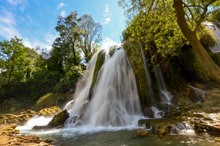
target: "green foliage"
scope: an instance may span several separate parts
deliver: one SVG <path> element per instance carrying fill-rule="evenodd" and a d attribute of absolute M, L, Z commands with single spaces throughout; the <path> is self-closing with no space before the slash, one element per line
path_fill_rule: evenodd
<path fill-rule="evenodd" d="M 220 67 L 220 53 L 213 53 L 215 54 L 211 54 L 211 56 L 214 62 Z"/>
<path fill-rule="evenodd" d="M 209 21 L 214 22 L 215 26 L 216 24 L 219 29 L 220 27 L 220 23 L 219 25 L 220 21 L 220 10 L 219 9 L 217 10 L 212 13 L 210 19 L 209 17 Z"/>
<path fill-rule="evenodd" d="M 16 109 L 18 105 L 15 100 L 14 98 L 11 98 L 4 100 L 2 106 L 2 111 L 5 112 L 15 112 Z"/>
<path fill-rule="evenodd" d="M 10 88 L 9 84 L 12 82 L 16 82 L 16 83 L 20 82 L 24 82 L 26 81 L 33 76 L 33 73 L 38 69 L 35 66 L 37 62 L 40 58 L 40 56 L 31 49 L 24 46 L 19 38 L 15 37 L 16 38 L 13 38 L 9 41 L 4 40 L 3 42 L 0 42 L 0 66 L 1 72 L 0 76 L 4 76 L 4 79 L 0 81 L 1 86 L 2 85 L 7 85 L 9 89 Z"/>
<path fill-rule="evenodd" d="M 127 28 L 123 33 L 124 39 L 128 39 L 128 40 L 140 42 L 146 46 L 145 49 L 149 50 L 151 52 L 152 58 L 152 62 L 158 64 L 163 63 L 167 63 L 172 56 L 176 56 L 179 55 L 179 49 L 183 46 L 184 42 L 183 43 L 184 38 L 176 22 L 175 14 L 170 1 L 166 2 L 166 8 L 164 8 L 163 2 L 157 3 L 157 6 L 150 11 L 147 10 L 151 9 L 151 6 L 146 2 L 148 1 L 144 1 L 142 6 L 138 13 L 134 18 Z"/>
<path fill-rule="evenodd" d="M 144 47 L 151 55 L 151 63 L 154 65 L 159 63 L 163 70 L 168 71 L 171 60 L 176 57 L 185 58 L 184 54 L 181 49 L 182 49 L 184 45 L 189 45 L 189 43 L 183 35 L 178 23 L 177 22 L 176 12 L 173 7 L 174 1 L 172 0 L 165 1 L 147 0 L 120 0 L 119 3 L 125 10 L 126 15 L 131 19 L 128 22 L 128 26 L 123 33 L 124 40 L 128 40 L 138 42 L 140 42 Z M 188 0 L 182 1 L 184 6 L 185 15 L 187 26 L 190 30 L 194 31 L 198 38 L 201 38 L 201 40 L 207 47 L 214 45 L 214 40 L 210 39 L 210 35 L 205 31 L 204 32 L 204 27 L 201 27 L 202 22 L 207 19 L 207 13 L 215 11 L 216 8 L 220 5 L 214 5 L 213 1 L 202 1 L 196 0 L 194 1 Z M 189 58 L 185 62 L 187 61 L 192 64 L 188 69 L 190 68 L 192 72 L 197 76 L 205 80 L 208 80 L 209 73 L 205 72 L 204 66 L 204 58 L 198 55 L 193 54 L 194 62 Z"/>
<path fill-rule="evenodd" d="M 68 92 L 69 90 L 74 89 L 77 82 L 80 77 L 82 76 L 83 72 L 83 68 L 80 66 L 72 66 L 68 72 L 66 72 L 64 76 L 60 78 L 59 82 L 56 85 L 54 89 L 55 92 L 62 93 Z"/>
<path fill-rule="evenodd" d="M 47 107 L 50 107 L 55 105 L 57 98 L 54 94 L 50 92 L 51 93 L 48 93 L 44 95 L 38 99 L 35 105 L 35 109 L 39 110 L 40 109 Z"/>

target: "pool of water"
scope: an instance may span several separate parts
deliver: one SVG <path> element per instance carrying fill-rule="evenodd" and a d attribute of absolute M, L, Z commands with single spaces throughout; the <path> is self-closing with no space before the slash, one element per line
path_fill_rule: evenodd
<path fill-rule="evenodd" d="M 34 133 L 38 136 L 42 138 L 52 138 L 53 140 L 53 145 L 58 146 L 113 146 L 167 146 L 219 146 L 220 142 L 216 141 L 214 137 L 208 135 L 208 134 L 199 135 L 193 134 L 195 135 L 168 135 L 161 137 L 155 136 L 157 135 L 145 137 L 137 137 L 136 134 L 137 129 L 133 130 L 129 129 L 130 130 L 110 129 L 106 130 L 102 129 L 97 129 L 86 131 L 86 129 L 80 131 L 76 129 L 67 128 L 65 129 L 46 131 L 37 132 L 35 131 L 29 132 L 29 134 Z"/>

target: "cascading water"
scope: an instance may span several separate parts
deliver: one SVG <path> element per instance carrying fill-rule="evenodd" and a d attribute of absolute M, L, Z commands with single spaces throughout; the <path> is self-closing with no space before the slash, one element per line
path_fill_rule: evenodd
<path fill-rule="evenodd" d="M 160 92 L 161 102 L 164 104 L 168 105 L 172 105 L 171 99 L 172 101 L 172 96 L 171 94 L 167 89 L 162 73 L 160 68 L 158 67 L 160 66 L 156 66 L 155 69 L 155 74 L 158 86 Z"/>
<path fill-rule="evenodd" d="M 148 109 L 146 110 L 151 110 L 149 111 L 153 112 L 153 118 L 161 118 L 164 114 L 164 112 L 158 109 L 158 108 L 157 104 L 155 100 L 155 96 L 153 91 L 152 78 L 150 74 L 149 68 L 147 64 L 148 60 L 147 60 L 143 50 L 143 48 L 140 44 L 141 48 L 141 52 L 144 64 L 144 67 L 147 79 L 148 87 L 148 95 L 150 96 L 151 100 L 151 107 Z M 155 66 L 155 77 L 157 82 L 157 86 L 159 90 L 160 102 L 165 105 L 172 105 L 171 99 L 172 101 L 172 96 L 170 92 L 168 91 L 166 86 L 165 83 L 162 73 L 159 67 L 160 66 Z"/>
<path fill-rule="evenodd" d="M 67 123 L 73 123 L 72 119 L 73 120 L 75 120 L 74 118 L 76 118 L 82 114 L 82 112 L 86 105 L 87 104 L 90 91 L 90 88 L 92 84 L 93 77 L 93 73 L 94 71 L 97 58 L 97 54 L 98 56 L 97 52 L 92 58 L 89 64 L 88 65 L 87 69 L 84 74 L 82 78 L 77 84 L 76 89 L 74 95 L 75 98 L 71 101 L 70 101 L 65 105 L 64 109 L 68 109 L 69 113 L 71 113 L 71 116 L 75 116 L 75 117 L 71 119 L 68 119 Z"/>
<path fill-rule="evenodd" d="M 92 93 L 91 98 L 88 98 L 92 82 L 93 74 L 96 62 L 97 55 L 93 57 L 91 62 L 82 80 L 78 83 L 76 91 L 74 95 L 74 99 L 67 104 L 64 109 L 67 109 L 70 114 L 70 118 L 66 121 L 66 125 L 80 126 L 81 125 L 87 125 L 91 127 L 102 126 L 106 127 L 111 126 L 115 127 L 122 126 L 130 125 L 136 120 L 138 120 L 134 118 L 141 115 L 141 111 L 135 78 L 131 65 L 125 52 L 122 48 L 115 51 L 114 55 L 105 61 L 101 69 L 100 69 L 98 77 Z"/>
<path fill-rule="evenodd" d="M 216 45 L 214 47 L 210 48 L 209 48 L 212 53 L 219 53 L 220 51 L 220 30 L 217 26 L 210 22 L 205 22 L 204 24 L 206 27 L 207 28 L 212 32 L 216 39 Z"/>

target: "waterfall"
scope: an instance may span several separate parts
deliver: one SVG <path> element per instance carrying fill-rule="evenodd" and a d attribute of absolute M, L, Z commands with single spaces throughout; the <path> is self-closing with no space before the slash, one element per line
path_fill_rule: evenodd
<path fill-rule="evenodd" d="M 172 105 L 171 99 L 172 101 L 172 96 L 170 92 L 168 91 L 163 77 L 162 72 L 159 66 L 157 64 L 155 68 L 155 73 L 156 79 L 160 94 L 161 102 L 164 104 L 168 105 Z"/>
<path fill-rule="evenodd" d="M 73 100 L 66 104 L 65 108 L 63 109 L 67 109 L 70 114 L 70 118 L 66 121 L 66 125 L 70 125 L 77 126 L 87 125 L 92 127 L 101 126 L 106 126 L 104 127 L 112 126 L 116 127 L 121 126 L 131 125 L 134 121 L 137 116 L 142 116 L 141 111 L 135 77 L 130 63 L 126 54 L 123 49 L 117 49 L 111 58 L 106 57 L 106 59 L 100 70 L 90 98 L 88 98 L 90 93 L 89 94 L 92 83 L 93 75 L 97 59 L 97 54 L 93 57 L 83 77 L 79 82 L 75 91 Z"/>
<path fill-rule="evenodd" d="M 82 78 L 78 81 L 75 92 L 73 97 L 75 97 L 74 99 L 70 101 L 65 105 L 64 109 L 68 109 L 69 113 L 71 113 L 71 115 L 79 116 L 82 113 L 83 109 L 88 101 L 89 94 L 91 85 L 92 83 L 93 77 L 93 73 L 94 71 L 98 53 L 96 53 L 92 58 L 88 65 L 88 66 Z"/>
<path fill-rule="evenodd" d="M 141 49 L 141 53 L 144 65 L 144 67 L 147 79 L 148 87 L 148 94 L 151 99 L 151 108 L 150 106 L 147 110 L 146 108 L 145 111 L 147 114 L 147 116 L 155 118 L 162 118 L 160 117 L 164 116 L 164 111 L 161 111 L 159 108 L 160 105 L 161 107 L 161 104 L 167 106 L 168 104 L 168 106 L 172 105 L 172 96 L 170 92 L 168 91 L 163 77 L 162 72 L 157 64 L 156 66 L 155 64 L 155 75 L 154 73 L 156 80 L 157 85 L 159 92 L 159 97 L 160 102 L 159 103 L 154 99 L 158 99 L 157 98 L 154 93 L 153 90 L 152 78 L 150 73 L 149 68 L 147 62 L 148 64 L 149 59 L 147 60 L 145 55 L 144 53 L 144 49 L 142 45 L 140 45 Z"/>
<path fill-rule="evenodd" d="M 216 45 L 214 47 L 210 48 L 209 48 L 212 53 L 219 53 L 220 51 L 220 30 L 217 26 L 210 22 L 205 22 L 204 24 L 206 27 L 207 28 L 212 32 L 216 39 Z"/>
<path fill-rule="evenodd" d="M 141 53 L 144 64 L 145 73 L 147 78 L 148 88 L 148 94 L 153 101 L 154 93 L 153 92 L 152 81 L 150 73 L 149 68 L 147 64 L 149 60 L 150 59 L 147 60 L 144 53 L 143 47 L 141 45 Z"/>

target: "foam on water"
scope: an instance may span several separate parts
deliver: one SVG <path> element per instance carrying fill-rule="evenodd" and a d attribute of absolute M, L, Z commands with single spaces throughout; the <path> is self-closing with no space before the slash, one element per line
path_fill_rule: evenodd
<path fill-rule="evenodd" d="M 31 130 L 34 126 L 45 126 L 49 123 L 52 118 L 52 117 L 37 116 L 33 116 L 35 117 L 30 118 L 24 126 L 18 126 L 16 129 L 23 131 L 27 130 Z"/>

